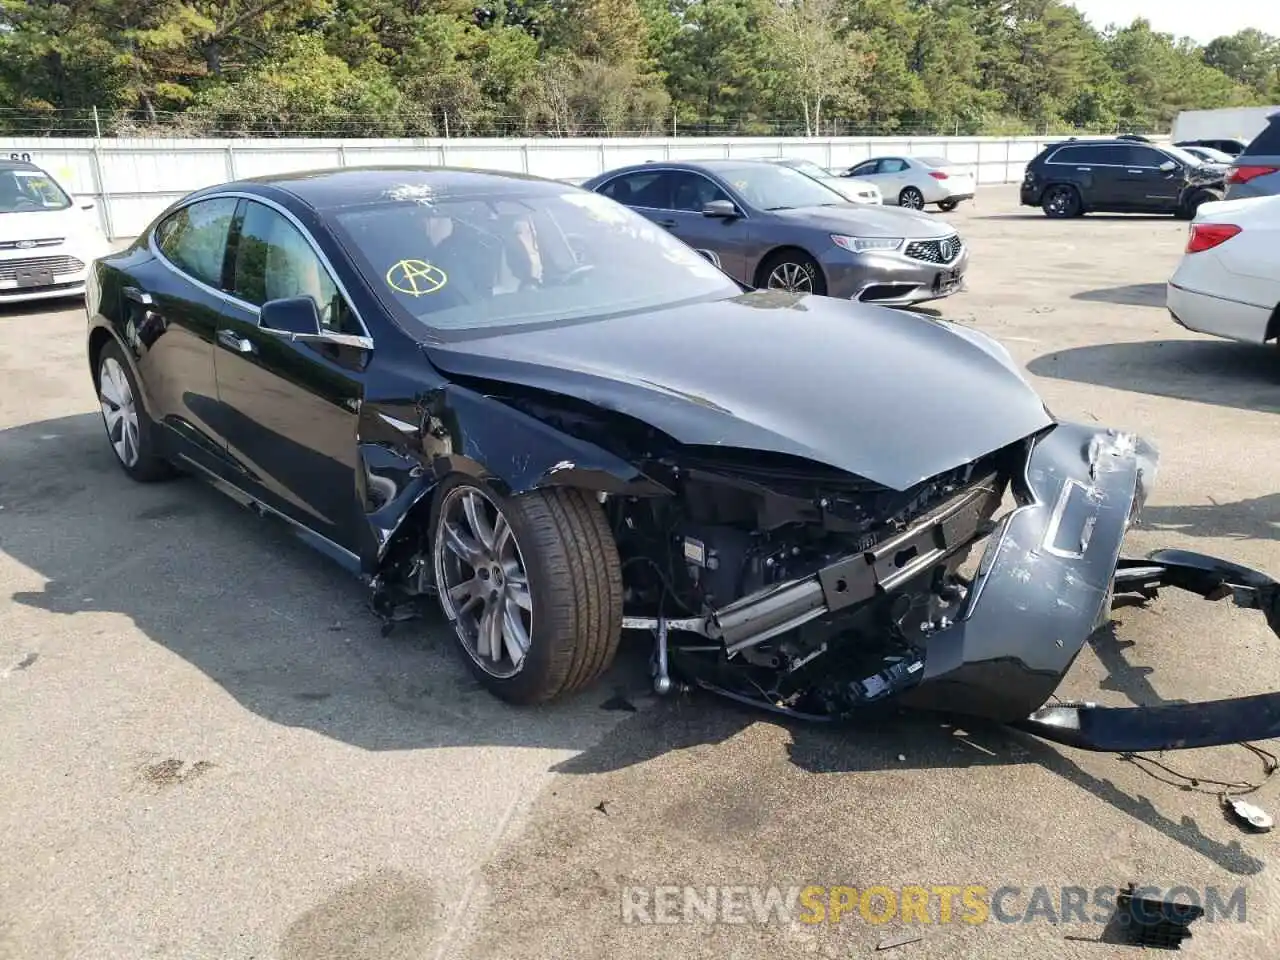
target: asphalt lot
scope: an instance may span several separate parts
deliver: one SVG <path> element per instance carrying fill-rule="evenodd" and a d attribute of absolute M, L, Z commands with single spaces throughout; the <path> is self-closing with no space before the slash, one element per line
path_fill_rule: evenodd
<path fill-rule="evenodd" d="M 565 705 L 528 712 L 502 706 L 470 682 L 437 618 L 382 636 L 357 584 L 284 534 L 192 480 L 143 488 L 122 475 L 104 438 L 84 358 L 82 309 L 77 305 L 0 311 L 0 958 L 371 960 L 516 958 L 870 956 L 884 938 L 913 930 L 924 937 L 883 955 L 896 958 L 1102 958 L 1135 956 L 1136 948 L 1098 943 L 1103 923 L 1079 922 L 872 924 L 853 911 L 836 924 L 622 924 L 624 885 L 1018 886 L 1004 913 L 1026 912 L 1035 886 L 1086 888 L 1138 883 L 1245 892 L 1246 921 L 1197 922 L 1182 955 L 1220 960 L 1268 955 L 1280 936 L 1280 885 L 1271 864 L 1277 834 L 1247 835 L 1226 819 L 1212 793 L 1183 789 L 1118 758 L 1052 746 L 1015 733 L 921 717 L 837 731 L 786 724 L 706 698 L 648 698 L 644 644 L 632 640 L 608 682 Z M 1131 551 L 1171 546 L 1215 553 L 1280 573 L 1280 512 L 1275 447 L 1280 401 L 1280 354 L 1190 334 L 1173 325 L 1163 307 L 1163 284 L 1180 255 L 1186 225 L 1165 218 L 1093 217 L 1061 223 L 1019 208 L 1009 187 L 988 189 L 950 216 L 974 252 L 968 290 L 935 306 L 943 316 L 996 335 L 1026 367 L 1056 415 L 1141 431 L 1162 449 L 1161 475 Z M 1147 609 L 1123 609 L 1083 654 L 1060 693 L 1119 705 L 1237 695 L 1280 688 L 1277 642 L 1257 616 L 1169 593 Z M 1258 758 L 1235 747 L 1165 755 L 1172 768 L 1205 780 L 1259 780 Z M 1280 779 L 1254 797 L 1280 815 Z"/>

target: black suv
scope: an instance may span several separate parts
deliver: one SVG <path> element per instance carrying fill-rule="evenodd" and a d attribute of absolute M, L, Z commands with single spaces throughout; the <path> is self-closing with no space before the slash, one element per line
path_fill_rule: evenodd
<path fill-rule="evenodd" d="M 1125 138 L 1090 140 L 1070 140 L 1049 145 L 1028 164 L 1020 193 L 1021 205 L 1041 206 L 1047 216 L 1066 219 L 1089 212 L 1166 213 L 1190 219 L 1201 203 L 1224 198 L 1223 169 L 1205 165 L 1196 157 L 1177 148 Z"/>

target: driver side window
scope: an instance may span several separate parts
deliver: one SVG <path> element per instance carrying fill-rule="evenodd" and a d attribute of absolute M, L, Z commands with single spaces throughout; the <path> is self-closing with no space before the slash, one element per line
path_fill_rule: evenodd
<path fill-rule="evenodd" d="M 856 177 L 874 175 L 877 171 L 879 164 L 879 160 L 868 160 L 854 167 L 850 172 L 850 176 Z"/>
<path fill-rule="evenodd" d="M 316 302 L 323 329 L 337 333 L 360 335 L 364 333 L 327 270 L 306 239 L 293 224 L 276 211 L 260 203 L 247 201 L 235 253 L 233 294 L 257 307 L 271 300 L 309 295 Z"/>
<path fill-rule="evenodd" d="M 689 172 L 673 173 L 671 208 L 676 211 L 700 213 L 707 203 L 718 200 L 729 201 L 728 195 L 715 183 L 703 176 Z"/>

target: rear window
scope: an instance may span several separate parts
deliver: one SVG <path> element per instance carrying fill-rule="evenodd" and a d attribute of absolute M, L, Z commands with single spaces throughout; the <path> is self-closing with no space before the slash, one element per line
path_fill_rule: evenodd
<path fill-rule="evenodd" d="M 936 157 L 920 157 L 919 159 L 922 163 L 935 168 L 939 168 L 949 166 L 950 162 L 946 158 Z"/>
<path fill-rule="evenodd" d="M 1253 140 L 1245 150 L 1243 156 L 1280 156 L 1280 115 L 1274 115 L 1270 119 L 1267 127 Z"/>

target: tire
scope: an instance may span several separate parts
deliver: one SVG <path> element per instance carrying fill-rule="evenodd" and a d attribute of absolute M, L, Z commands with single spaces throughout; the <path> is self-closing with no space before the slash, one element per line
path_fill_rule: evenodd
<path fill-rule="evenodd" d="M 916 210 L 923 210 L 925 203 L 922 192 L 918 188 L 911 186 L 903 188 L 899 195 L 898 202 L 899 206 L 905 207 Z"/>
<path fill-rule="evenodd" d="M 765 289 L 780 289 L 798 293 L 808 293 L 821 296 L 826 294 L 827 288 L 825 277 L 820 266 L 814 258 L 799 249 L 779 250 L 766 259 L 759 269 L 757 287 Z M 794 280 L 794 285 L 787 285 L 784 281 L 789 277 Z"/>
<path fill-rule="evenodd" d="M 959 201 L 952 199 L 940 201 L 938 204 L 939 209 L 944 212 L 951 212 L 957 208 Z"/>
<path fill-rule="evenodd" d="M 1179 219 L 1188 220 L 1194 219 L 1199 207 L 1204 203 L 1220 201 L 1223 197 L 1214 191 L 1206 189 L 1200 189 L 1191 194 L 1174 215 Z"/>
<path fill-rule="evenodd" d="M 1046 216 L 1057 219 L 1066 219 L 1081 215 L 1083 209 L 1079 193 L 1074 187 L 1066 185 L 1056 185 L 1048 188 L 1042 198 L 1042 208 Z"/>
<path fill-rule="evenodd" d="M 512 704 L 529 705 L 562 699 L 596 681 L 613 663 L 621 635 L 623 600 L 621 569 L 617 548 L 601 507 L 590 495 L 575 489 L 551 488 L 505 498 L 481 481 L 468 477 L 456 477 L 444 483 L 433 504 L 431 531 L 434 574 L 442 610 L 454 626 L 458 648 L 475 677 L 495 696 Z M 483 623 L 497 633 L 482 632 Z"/>
<path fill-rule="evenodd" d="M 128 476 L 139 482 L 154 482 L 172 477 L 176 471 L 157 451 L 155 439 L 155 425 L 138 399 L 141 394 L 132 370 L 120 346 L 112 339 L 98 352 L 95 385 L 107 435 L 117 461 Z"/>

